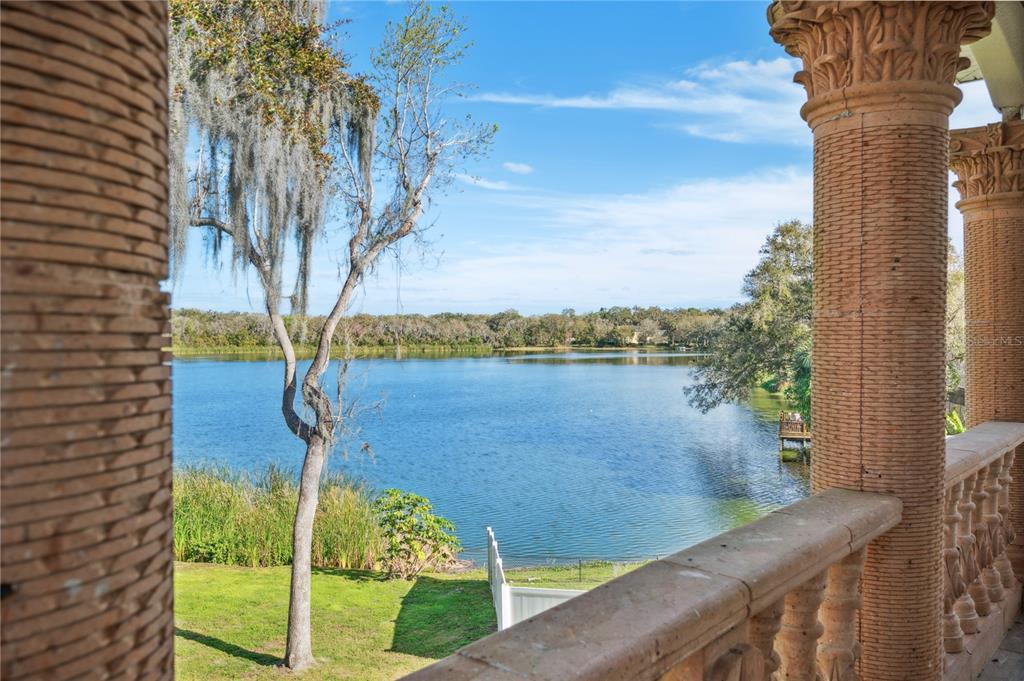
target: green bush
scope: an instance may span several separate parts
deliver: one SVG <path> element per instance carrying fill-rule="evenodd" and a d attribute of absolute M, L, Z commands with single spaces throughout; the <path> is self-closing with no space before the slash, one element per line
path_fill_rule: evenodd
<path fill-rule="evenodd" d="M 428 567 L 441 570 L 451 567 L 460 548 L 458 541 L 454 534 L 455 526 L 446 519 L 433 514 L 430 502 L 424 497 L 394 489 L 387 489 L 373 505 L 377 511 L 384 538 L 383 568 L 391 578 L 411 579 Z"/>
<path fill-rule="evenodd" d="M 963 433 L 966 429 L 961 419 L 959 414 L 955 409 L 945 415 L 945 430 L 947 435 L 953 435 Z"/>
<path fill-rule="evenodd" d="M 290 564 L 293 521 L 298 493 L 294 475 L 272 465 L 258 474 L 246 475 L 215 467 L 188 468 L 174 475 L 174 547 L 176 560 L 259 567 Z M 370 494 L 364 486 L 340 476 L 327 476 L 322 483 L 313 539 L 313 564 L 321 567 L 372 568 L 381 557 L 383 542 Z"/>

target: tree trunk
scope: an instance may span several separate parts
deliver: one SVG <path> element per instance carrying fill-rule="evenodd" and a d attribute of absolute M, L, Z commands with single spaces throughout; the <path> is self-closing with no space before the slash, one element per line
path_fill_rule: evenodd
<path fill-rule="evenodd" d="M 311 556 L 314 519 L 318 504 L 320 479 L 324 461 L 324 444 L 318 436 L 313 436 L 307 448 L 302 470 L 293 534 L 293 553 L 285 666 L 293 670 L 301 670 L 314 664 L 311 645 Z"/>

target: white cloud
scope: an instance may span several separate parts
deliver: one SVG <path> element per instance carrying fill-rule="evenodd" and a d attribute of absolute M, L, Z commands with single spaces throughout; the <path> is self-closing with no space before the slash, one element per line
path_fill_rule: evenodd
<path fill-rule="evenodd" d="M 787 168 L 728 178 L 696 180 L 638 194 L 583 195 L 512 193 L 491 196 L 497 207 L 515 206 L 529 213 L 529 235 L 494 239 L 484 230 L 477 244 L 446 244 L 445 258 L 438 269 L 409 271 L 402 278 L 402 301 L 406 311 L 446 309 L 488 311 L 514 307 L 526 312 L 553 311 L 569 306 L 582 310 L 611 305 L 727 305 L 739 299 L 743 275 L 755 264 L 762 241 L 777 222 L 795 218 L 810 221 L 812 194 L 811 172 Z M 393 294 L 393 281 L 384 280 L 368 291 L 367 302 Z"/>
<path fill-rule="evenodd" d="M 964 96 L 961 102 L 956 108 L 950 118 L 950 129 L 981 126 L 999 121 L 1001 116 L 992 103 L 986 86 L 982 80 L 958 85 Z"/>
<path fill-rule="evenodd" d="M 535 170 L 530 164 L 515 162 L 503 162 L 502 167 L 506 170 L 515 174 L 526 175 L 530 174 Z"/>
<path fill-rule="evenodd" d="M 810 221 L 812 194 L 811 169 L 778 168 L 732 177 L 693 180 L 638 193 L 589 195 L 536 193 L 519 190 L 494 192 L 484 195 L 494 208 L 471 237 L 440 241 L 426 264 L 410 266 L 401 276 L 401 305 L 406 312 L 470 311 L 491 312 L 511 307 L 530 313 L 555 311 L 571 306 L 581 311 L 611 305 L 728 305 L 739 300 L 742 277 L 756 263 L 758 249 L 775 223 L 793 218 Z M 220 309 L 260 309 L 261 294 L 250 276 L 233 281 L 227 269 L 207 277 L 185 278 L 175 303 Z M 314 265 L 311 310 L 329 309 L 337 292 L 337 260 L 343 241 L 334 241 L 319 252 Z M 383 264 L 379 276 L 369 279 L 353 309 L 374 313 L 394 312 L 396 279 L 391 267 Z M 202 267 L 198 258 L 191 258 L 193 267 Z M 409 265 L 417 260 L 409 250 Z"/>
<path fill-rule="evenodd" d="M 516 186 L 505 181 L 497 180 L 489 180 L 484 178 L 463 174 L 456 174 L 455 176 L 460 182 L 485 189 L 499 191 L 509 191 L 517 188 Z"/>
<path fill-rule="evenodd" d="M 538 193 L 510 183 L 461 175 L 460 182 L 495 191 L 483 193 L 484 200 L 497 209 L 477 215 L 476 237 L 446 238 L 437 244 L 431 257 L 441 257 L 440 263 L 411 267 L 401 277 L 402 308 L 409 312 L 452 310 L 491 312 L 514 306 L 524 312 L 556 311 L 571 305 L 581 311 L 609 305 L 727 305 L 739 300 L 742 277 L 756 262 L 758 249 L 775 223 L 792 218 L 811 220 L 812 188 L 811 167 L 775 168 L 737 176 L 699 179 L 634 193 L 586 195 Z M 202 275 L 201 243 L 197 240 L 174 305 L 260 310 L 261 294 L 252 276 L 231 277 L 229 267 Z M 951 127 L 974 127 L 999 120 L 982 82 L 963 85 L 964 99 L 951 118 Z M 395 310 L 395 278 L 385 266 L 379 279 L 369 281 L 356 309 L 379 313 Z M 312 309 L 329 309 L 337 287 L 336 256 L 321 254 L 313 272 L 320 282 L 312 291 Z M 962 245 L 962 218 L 953 205 L 958 193 L 950 188 L 949 230 L 958 248 Z M 714 77 L 748 79 L 735 65 Z M 670 86 L 677 92 L 703 87 L 679 80 Z M 778 115 L 804 126 L 794 109 Z M 727 126 L 713 128 L 715 134 L 729 135 Z"/>
<path fill-rule="evenodd" d="M 678 128 L 691 135 L 732 142 L 768 142 L 809 145 L 812 137 L 797 112 L 805 100 L 803 88 L 792 82 L 793 75 L 799 68 L 799 61 L 782 57 L 768 61 L 734 61 L 715 64 L 706 63 L 685 71 L 686 78 L 620 86 L 606 93 L 563 96 L 544 94 L 497 92 L 482 93 L 472 98 L 478 101 L 515 105 L 525 105 L 553 108 L 641 110 L 675 113 L 679 116 Z"/>
<path fill-rule="evenodd" d="M 798 114 L 806 99 L 803 88 L 792 82 L 793 74 L 801 68 L 798 60 L 780 57 L 772 60 L 709 62 L 687 69 L 685 78 L 619 86 L 606 92 L 563 96 L 548 94 L 497 92 L 482 93 L 472 98 L 478 101 L 514 105 L 591 110 L 608 109 L 665 112 L 678 115 L 677 128 L 690 135 L 734 143 L 767 142 L 808 145 L 812 142 L 810 131 Z M 982 81 L 960 85 L 965 97 L 949 119 L 952 128 L 980 126 L 999 119 Z"/>

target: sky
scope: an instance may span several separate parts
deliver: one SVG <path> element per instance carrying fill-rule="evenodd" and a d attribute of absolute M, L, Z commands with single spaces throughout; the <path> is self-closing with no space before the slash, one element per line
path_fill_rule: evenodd
<path fill-rule="evenodd" d="M 457 170 L 456 178 L 426 214 L 428 247 L 404 246 L 401 271 L 390 257 L 365 284 L 351 311 L 373 313 L 497 312 L 511 308 L 529 314 L 575 309 L 581 312 L 612 306 L 717 307 L 739 302 L 743 275 L 756 263 L 758 249 L 775 224 L 791 219 L 811 220 L 811 134 L 798 112 L 806 97 L 791 78 L 800 65 L 769 38 L 764 2 L 461 2 L 453 5 L 474 44 L 450 77 L 472 86 L 467 97 L 452 104 L 451 113 L 500 126 L 489 156 Z M 198 233 L 191 238 L 188 259 L 173 289 L 172 306 L 219 310 L 262 311 L 262 296 L 253 274 L 208 261 Z M 390 2 L 337 2 L 329 5 L 329 20 L 348 19 L 337 40 L 358 73 L 370 72 L 369 53 L 381 40 L 387 21 L 401 18 L 408 6 Z M 326 313 L 337 294 L 339 263 L 347 227 L 340 218 L 331 224 L 314 257 L 309 312 Z M 982 82 L 963 85 L 964 100 L 952 116 L 951 127 L 982 125 L 998 119 Z M 962 224 L 950 191 L 950 237 L 962 245 Z"/>

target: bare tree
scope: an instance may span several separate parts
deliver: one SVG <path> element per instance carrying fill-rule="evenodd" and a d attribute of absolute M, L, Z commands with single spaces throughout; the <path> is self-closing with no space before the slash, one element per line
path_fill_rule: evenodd
<path fill-rule="evenodd" d="M 639 342 L 644 345 L 657 345 L 665 343 L 667 339 L 667 335 L 662 329 L 657 320 L 650 318 L 643 318 L 636 326 L 636 331 Z"/>
<path fill-rule="evenodd" d="M 444 70 L 462 58 L 466 45 L 460 42 L 463 28 L 448 9 L 415 3 L 402 21 L 388 24 L 382 47 L 373 56 L 372 85 L 344 74 L 344 59 L 322 41 L 321 9 L 304 2 L 216 3 L 212 18 L 208 3 L 181 0 L 172 6 L 172 144 L 172 239 L 177 273 L 184 255 L 188 228 L 202 228 L 211 254 L 220 255 L 229 240 L 232 266 L 255 272 L 276 342 L 284 355 L 281 407 L 286 427 L 305 444 L 293 536 L 293 557 L 285 665 L 296 670 L 312 665 L 310 610 L 312 532 L 324 464 L 349 413 L 339 393 L 332 398 L 324 388 L 324 377 L 330 366 L 334 334 L 360 284 L 374 271 L 382 255 L 422 232 L 421 220 L 433 192 L 449 183 L 458 164 L 486 150 L 496 128 L 446 119 L 444 105 L 462 92 L 459 86 L 444 80 Z M 296 247 L 295 280 L 289 302 L 292 317 L 306 314 L 313 249 L 331 246 L 324 237 L 325 226 L 334 213 L 350 234 L 339 254 L 339 286 L 328 314 L 311 336 L 316 352 L 299 384 L 295 351 L 281 303 L 289 242 Z M 226 40 L 242 44 L 234 61 L 226 60 L 221 51 Z M 286 50 L 315 34 L 304 53 L 293 55 Z M 272 58 L 249 64 L 246 60 L 263 48 Z M 266 74 L 268 62 L 280 70 Z"/>

